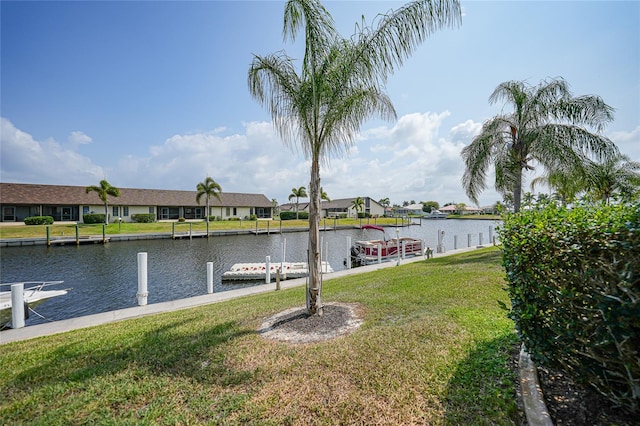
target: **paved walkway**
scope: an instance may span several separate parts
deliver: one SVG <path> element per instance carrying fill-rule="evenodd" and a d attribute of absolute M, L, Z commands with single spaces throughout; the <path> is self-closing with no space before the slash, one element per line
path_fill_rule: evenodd
<path fill-rule="evenodd" d="M 269 292 L 275 290 L 275 282 L 246 288 L 221 292 L 188 298 L 112 311 L 30 326 L 18 329 L 11 329 L 0 332 L 0 345 L 11 342 L 30 339 L 108 323 L 122 320 L 211 304 L 240 297 Z M 396 262 L 392 261 L 339 271 L 325 275 L 323 279 L 332 279 L 381 269 L 396 266 Z M 305 285 L 306 278 L 281 281 L 281 290 Z M 474 250 L 478 247 L 471 247 L 462 249 L 453 250 L 440 254 L 434 254 L 435 258 Z M 411 263 L 424 260 L 424 256 L 402 259 L 401 264 Z"/>

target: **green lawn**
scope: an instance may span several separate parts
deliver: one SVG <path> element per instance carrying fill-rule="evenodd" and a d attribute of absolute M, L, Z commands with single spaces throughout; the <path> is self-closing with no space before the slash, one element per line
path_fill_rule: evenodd
<path fill-rule="evenodd" d="M 122 224 L 114 223 L 107 225 L 105 231 L 106 235 L 152 233 L 171 233 L 175 226 L 175 232 L 188 232 L 190 228 L 195 232 L 206 232 L 206 222 L 202 221 L 195 222 L 171 222 L 137 223 L 123 222 Z M 280 225 L 280 220 L 260 220 L 256 221 L 244 220 L 240 221 L 212 221 L 209 225 L 209 231 L 242 230 L 268 229 L 277 230 L 281 227 L 286 228 L 309 228 L 308 220 L 285 220 Z M 46 238 L 46 225 L 13 225 L 11 226 L 0 226 L 0 238 L 4 239 L 11 238 Z M 356 219 L 350 218 L 336 220 L 328 219 L 320 221 L 320 226 L 330 228 L 334 226 L 358 226 L 363 224 L 393 225 L 402 223 L 401 219 L 389 218 Z M 49 226 L 49 230 L 51 238 L 64 236 L 75 237 L 76 233 L 76 224 L 54 224 Z M 89 225 L 81 224 L 78 227 L 79 236 L 102 235 L 104 225 L 100 224 Z"/>
<path fill-rule="evenodd" d="M 511 348 L 516 341 L 513 324 L 498 306 L 498 300 L 507 302 L 498 249 L 492 248 L 428 260 L 324 282 L 324 301 L 360 303 L 365 323 L 353 334 L 322 343 L 295 345 L 266 340 L 255 332 L 264 318 L 289 308 L 304 305 L 304 288 L 299 288 L 253 296 L 207 306 L 131 320 L 0 346 L 0 424 L 103 424 L 126 423 L 168 424 L 452 424 L 515 424 L 522 419 L 515 401 L 516 380 L 508 366 Z"/>

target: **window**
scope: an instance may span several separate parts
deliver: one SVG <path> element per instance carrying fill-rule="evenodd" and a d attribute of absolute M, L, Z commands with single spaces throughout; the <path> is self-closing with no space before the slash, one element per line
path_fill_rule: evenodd
<path fill-rule="evenodd" d="M 124 217 L 128 217 L 129 215 L 129 208 L 128 206 L 124 206 L 123 209 L 123 215 Z"/>
<path fill-rule="evenodd" d="M 88 209 L 90 209 L 89 206 L 83 206 L 83 214 L 89 214 L 90 210 Z"/>
<path fill-rule="evenodd" d="M 233 210 L 233 216 L 237 216 L 237 208 L 234 207 Z"/>
<path fill-rule="evenodd" d="M 113 218 L 115 218 L 119 217 L 119 207 L 117 206 L 113 206 L 112 210 L 112 214 Z"/>
<path fill-rule="evenodd" d="M 151 206 L 149 208 L 149 214 L 154 214 L 155 212 L 154 208 L 155 207 Z"/>
<path fill-rule="evenodd" d="M 226 209 L 226 216 L 229 217 L 230 215 L 230 209 L 228 206 Z"/>

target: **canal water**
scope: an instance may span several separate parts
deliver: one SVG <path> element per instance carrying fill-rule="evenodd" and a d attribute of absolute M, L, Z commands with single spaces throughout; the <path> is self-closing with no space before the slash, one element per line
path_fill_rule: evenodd
<path fill-rule="evenodd" d="M 5 283 L 25 281 L 41 281 L 64 280 L 57 288 L 70 288 L 69 294 L 47 300 L 35 309 L 44 319 L 32 313 L 26 324 L 33 325 L 52 320 L 68 319 L 96 313 L 137 306 L 137 253 L 146 251 L 148 258 L 148 304 L 207 294 L 206 263 L 214 262 L 214 291 L 219 292 L 253 285 L 257 283 L 222 283 L 221 277 L 234 263 L 251 262 L 264 262 L 266 256 L 270 256 L 271 262 L 280 262 L 283 258 L 283 248 L 286 244 L 285 261 L 306 262 L 308 232 L 295 232 L 281 234 L 224 236 L 189 240 L 143 240 L 90 245 L 51 247 L 42 246 L 10 247 L 0 249 L 0 282 Z M 422 220 L 421 224 L 398 228 L 401 237 L 405 236 L 423 239 L 435 252 L 438 241 L 438 231 L 444 231 L 444 249 L 449 250 L 490 243 L 490 236 L 496 236 L 497 221 L 448 219 L 444 220 Z M 347 236 L 352 240 L 380 238 L 380 231 L 350 229 L 321 232 L 323 260 L 328 260 L 335 271 L 344 269 L 344 259 L 348 255 Z M 395 237 L 395 228 L 385 228 L 390 237 Z"/>

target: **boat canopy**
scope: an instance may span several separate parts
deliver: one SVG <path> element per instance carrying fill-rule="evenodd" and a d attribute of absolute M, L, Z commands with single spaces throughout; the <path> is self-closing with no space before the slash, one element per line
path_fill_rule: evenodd
<path fill-rule="evenodd" d="M 377 230 L 383 232 L 385 232 L 384 228 L 381 227 L 376 225 L 363 225 L 362 224 L 361 229 L 372 229 Z"/>

